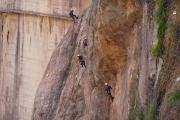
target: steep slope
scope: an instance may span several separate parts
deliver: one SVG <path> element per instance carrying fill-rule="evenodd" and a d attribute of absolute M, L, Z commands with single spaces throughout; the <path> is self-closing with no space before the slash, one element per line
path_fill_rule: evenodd
<path fill-rule="evenodd" d="M 128 105 L 129 99 L 128 94 L 130 89 L 128 83 L 129 75 L 137 65 L 139 60 L 135 58 L 140 54 L 137 53 L 137 56 L 132 56 L 135 52 L 139 52 L 141 40 L 138 35 L 141 31 L 139 26 L 141 26 L 142 10 L 142 5 L 141 1 L 131 0 L 127 1 L 119 0 L 107 1 L 109 0 L 97 0 L 92 3 L 91 7 L 82 13 L 78 23 L 72 25 L 68 32 L 54 52 L 41 82 L 37 91 L 35 101 L 33 119 L 36 120 L 57 120 L 61 119 L 72 120 L 84 120 L 91 119 L 95 120 L 120 119 L 127 119 L 129 110 Z M 107 81 L 113 88 L 112 93 L 115 98 L 114 104 L 111 102 L 105 90 L 104 85 Z M 77 61 L 77 55 L 79 54 L 85 56 L 86 68 L 82 68 Z M 88 38 L 88 46 L 84 48 L 83 43 L 84 36 Z"/>

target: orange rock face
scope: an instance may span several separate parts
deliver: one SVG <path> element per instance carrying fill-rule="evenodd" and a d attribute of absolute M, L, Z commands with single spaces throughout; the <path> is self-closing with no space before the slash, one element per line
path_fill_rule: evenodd
<path fill-rule="evenodd" d="M 93 2 L 92 5 L 80 15 L 78 22 L 72 25 L 68 32 L 54 52 L 41 82 L 37 91 L 35 100 L 33 116 L 34 120 L 127 120 L 129 109 L 129 100 L 130 80 L 134 70 L 139 63 L 138 55 L 133 57 L 133 54 L 140 49 L 141 39 L 139 38 L 142 15 L 142 10 L 141 1 L 131 0 L 98 0 Z M 115 98 L 113 103 L 111 100 L 105 90 L 104 84 L 106 81 L 112 88 L 112 94 Z M 83 55 L 86 63 L 86 67 L 81 67 L 77 59 L 77 54 Z M 83 41 L 86 36 L 87 40 L 87 46 L 83 46 Z"/>

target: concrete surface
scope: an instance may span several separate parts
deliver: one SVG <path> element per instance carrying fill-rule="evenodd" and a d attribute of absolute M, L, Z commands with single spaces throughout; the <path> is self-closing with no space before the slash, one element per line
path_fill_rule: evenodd
<path fill-rule="evenodd" d="M 39 13 L 50 14 L 57 15 L 66 16 L 68 15 L 71 8 L 73 8 L 76 14 L 79 14 L 81 12 L 91 4 L 91 0 L 85 0 L 87 1 L 79 0 L 0 0 L 0 10 L 12 10 L 29 11 Z"/>
<path fill-rule="evenodd" d="M 61 39 L 66 33 L 71 25 L 72 21 L 53 18 L 19 14 L 11 14 L 1 13 L 0 16 L 2 26 L 0 30 L 1 36 L 1 58 L 0 89 L 0 120 L 30 120 L 31 116 L 35 93 L 38 86 L 43 75 L 50 58 L 53 51 L 59 43 Z"/>

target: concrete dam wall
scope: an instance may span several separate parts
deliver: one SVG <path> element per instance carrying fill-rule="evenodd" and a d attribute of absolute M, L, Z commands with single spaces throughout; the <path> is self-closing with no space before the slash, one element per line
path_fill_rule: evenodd
<path fill-rule="evenodd" d="M 1 100 L 1 115 L 7 114 L 7 118 L 2 118 L 2 120 L 10 120 L 9 111 L 11 115 L 15 115 L 11 117 L 16 117 L 24 119 L 25 118 L 29 118 L 31 115 L 32 107 L 36 90 L 43 75 L 49 60 L 53 51 L 56 47 L 65 33 L 66 33 L 71 24 L 71 21 L 67 20 L 58 19 L 45 17 L 40 17 L 31 15 L 11 14 L 2 13 L 0 17 L 2 25 L 1 34 L 1 84 L 0 88 Z M 20 114 L 16 113 L 19 111 Z"/>
<path fill-rule="evenodd" d="M 85 0 L 87 1 L 79 0 L 37 0 L 39 1 L 35 0 L 0 0 L 0 10 L 3 11 L 13 12 L 15 10 L 21 12 L 25 12 L 25 13 L 29 12 L 30 13 L 41 14 L 54 15 L 68 17 L 69 11 L 72 7 L 77 15 L 78 14 L 81 12 L 91 4 L 91 0 Z"/>
<path fill-rule="evenodd" d="M 64 1 L 60 0 L 44 0 L 37 1 L 29 0 L 25 2 L 21 0 L 17 1 L 13 0 L 9 0 L 8 2 L 4 0 L 0 0 L 0 59 L 0 120 L 31 120 L 33 109 L 34 99 L 37 88 L 41 80 L 46 68 L 52 53 L 57 46 L 68 30 L 72 23 L 72 20 L 60 18 L 56 18 L 52 16 L 60 16 L 66 17 L 69 13 L 70 8 L 75 8 L 75 13 L 79 14 L 85 8 L 91 4 L 90 0 L 85 3 L 78 0 L 73 1 L 69 0 Z M 37 15 L 40 13 L 46 14 L 45 16 Z M 11 9 L 11 14 L 7 13 Z"/>

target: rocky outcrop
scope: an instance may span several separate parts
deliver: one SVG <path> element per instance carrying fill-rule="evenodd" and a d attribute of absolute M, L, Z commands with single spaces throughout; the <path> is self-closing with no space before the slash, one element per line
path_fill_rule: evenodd
<path fill-rule="evenodd" d="M 130 0 L 115 0 L 111 1 L 105 0 L 97 0 L 92 3 L 91 7 L 82 13 L 77 23 L 72 25 L 68 32 L 54 52 L 38 89 L 36 95 L 33 113 L 33 120 L 57 120 L 61 119 L 72 120 L 85 120 L 89 119 L 98 120 L 105 120 L 109 119 L 116 120 L 122 120 L 127 119 L 129 110 L 128 106 L 129 99 L 130 79 L 139 63 L 139 53 L 141 41 L 141 37 L 139 37 L 141 33 L 142 7 L 142 1 Z M 112 95 L 116 97 L 113 103 L 110 100 L 105 90 L 104 85 L 107 81 L 112 88 Z M 79 54 L 85 56 L 86 68 L 80 66 L 76 56 Z M 86 47 L 82 44 L 85 37 L 88 39 L 88 46 Z"/>

